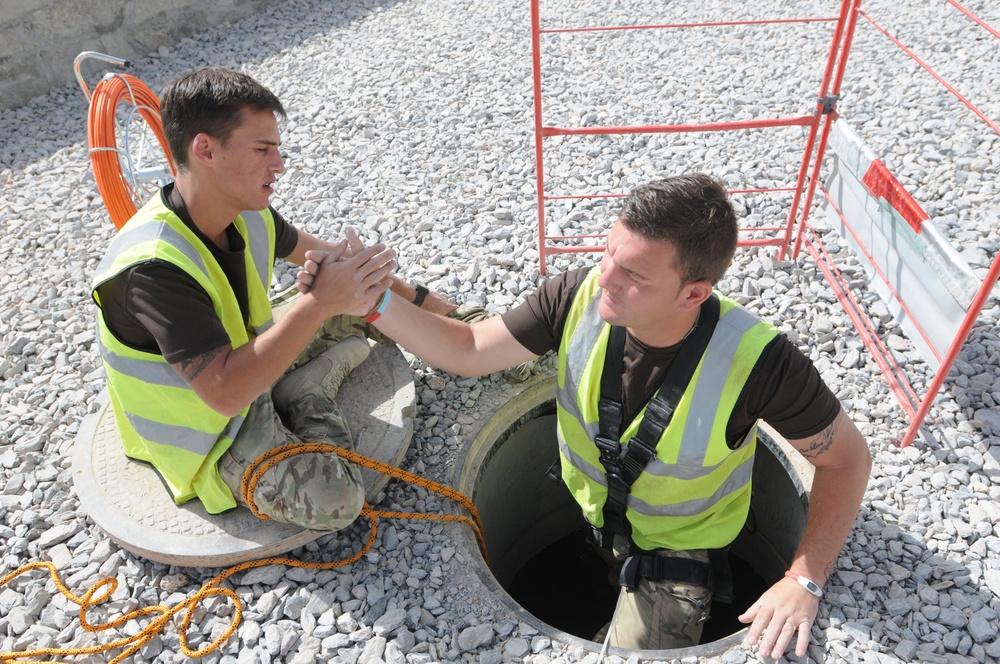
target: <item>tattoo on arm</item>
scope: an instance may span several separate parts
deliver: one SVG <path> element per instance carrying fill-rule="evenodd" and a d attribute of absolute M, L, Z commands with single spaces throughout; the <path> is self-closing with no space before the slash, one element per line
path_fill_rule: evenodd
<path fill-rule="evenodd" d="M 832 444 L 837 431 L 838 422 L 835 420 L 831 425 L 817 435 L 807 448 L 800 450 L 801 454 L 808 459 L 815 459 L 822 455 Z"/>
<path fill-rule="evenodd" d="M 179 362 L 180 374 L 186 381 L 191 382 L 205 369 L 222 350 L 222 348 L 217 348 L 206 352 L 197 357 Z"/>

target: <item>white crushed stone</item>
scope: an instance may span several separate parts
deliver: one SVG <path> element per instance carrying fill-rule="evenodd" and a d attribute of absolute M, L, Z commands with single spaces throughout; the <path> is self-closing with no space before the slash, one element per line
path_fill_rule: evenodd
<path fill-rule="evenodd" d="M 336 237 L 348 224 L 399 249 L 402 275 L 418 278 L 455 299 L 503 311 L 518 301 L 539 281 L 528 4 L 450 0 L 291 0 L 245 20 L 216 28 L 138 61 L 135 73 L 155 91 L 180 72 L 208 64 L 241 68 L 274 89 L 291 114 L 282 131 L 288 165 L 273 203 L 294 223 L 312 233 Z M 999 662 L 1000 488 L 994 486 L 1000 451 L 1000 339 L 994 329 L 1000 310 L 991 298 L 927 419 L 929 436 L 902 450 L 891 443 L 909 424 L 876 365 L 810 259 L 777 261 L 770 250 L 744 250 L 720 287 L 783 329 L 809 354 L 870 441 L 875 463 L 864 505 L 822 602 L 809 661 L 875 662 Z M 64 85 L 18 109 L 0 111 L 0 552 L 4 573 L 35 559 L 53 560 L 69 587 L 78 593 L 105 575 L 119 578 L 113 604 L 121 610 L 181 600 L 214 575 L 213 570 L 175 569 L 138 559 L 110 542 L 86 519 L 73 492 L 69 456 L 74 436 L 103 386 L 88 283 L 113 231 L 97 192 L 86 151 L 86 101 L 78 88 Z M 384 522 L 376 546 L 361 562 L 334 571 L 258 568 L 230 581 L 245 608 L 239 632 L 206 661 L 245 663 L 337 661 L 350 664 L 456 662 L 593 662 L 595 654 L 542 634 L 483 591 L 467 551 L 456 545 L 457 527 L 425 522 Z M 828 46 L 828 24 L 615 33 L 585 39 L 547 35 L 544 68 L 547 124 L 698 122 L 810 113 Z M 999 138 L 861 23 L 839 109 L 904 183 L 981 277 L 1000 246 L 997 197 Z M 773 186 L 793 181 L 801 157 L 802 129 L 761 132 L 563 139 L 547 145 L 549 193 L 626 189 L 658 175 L 691 168 L 717 173 L 733 188 Z M 947 3 L 870 1 L 865 8 L 953 80 L 995 122 L 1000 116 L 1000 46 L 979 28 L 969 27 Z M 460 380 L 414 361 L 419 403 L 407 468 L 448 483 L 484 387 L 494 379 Z M 542 5 L 547 26 L 822 14 L 809 3 L 793 0 L 746 3 L 653 3 L 549 0 Z M 74 607 L 39 573 L 0 589 L 0 651 L 95 643 L 78 625 Z M 934 375 L 876 297 L 864 294 L 869 314 L 920 395 Z M 548 234 L 599 232 L 609 225 L 609 206 L 597 200 L 555 204 L 549 209 Z M 748 193 L 737 197 L 746 227 L 783 223 L 786 199 Z M 214 598 L 187 636 L 194 649 L 210 642 L 228 625 L 233 606 Z M 358 526 L 303 547 L 298 556 L 339 560 L 366 531 Z M 390 509 L 434 510 L 443 502 L 393 482 L 380 504 Z M 183 661 L 175 627 L 143 646 L 141 661 Z M 849 279 L 863 284 L 862 270 L 823 228 Z M 983 0 L 964 4 L 998 27 L 1000 6 Z M 716 661 L 737 664 L 760 659 L 751 649 L 735 648 Z M 591 262 L 594 255 L 569 255 L 550 261 L 554 271 Z M 288 286 L 295 271 L 281 265 L 275 285 Z"/>

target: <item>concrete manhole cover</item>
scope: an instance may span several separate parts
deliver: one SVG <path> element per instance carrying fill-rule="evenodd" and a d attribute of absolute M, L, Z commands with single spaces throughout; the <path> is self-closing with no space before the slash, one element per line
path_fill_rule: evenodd
<path fill-rule="evenodd" d="M 282 554 L 320 537 L 324 533 L 256 518 L 245 506 L 220 515 L 209 515 L 197 500 L 176 506 L 151 466 L 128 458 L 123 454 L 112 410 L 105 391 L 101 410 L 85 419 L 74 443 L 73 466 L 74 485 L 84 510 L 111 539 L 132 553 L 157 562 L 185 566 L 229 566 L 250 560 Z M 411 441 L 415 394 L 412 373 L 398 348 L 375 344 L 368 359 L 344 380 L 338 401 L 350 425 L 360 453 L 390 465 L 399 466 Z M 386 475 L 363 468 L 367 498 L 371 503 L 390 478 Z"/>

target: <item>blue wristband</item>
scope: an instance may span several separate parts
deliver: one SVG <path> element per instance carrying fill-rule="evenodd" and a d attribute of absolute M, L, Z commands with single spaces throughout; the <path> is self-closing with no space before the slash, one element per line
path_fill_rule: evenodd
<path fill-rule="evenodd" d="M 364 319 L 367 322 L 373 322 L 379 318 L 386 310 L 391 296 L 391 290 L 387 289 L 382 295 L 374 311 Z"/>

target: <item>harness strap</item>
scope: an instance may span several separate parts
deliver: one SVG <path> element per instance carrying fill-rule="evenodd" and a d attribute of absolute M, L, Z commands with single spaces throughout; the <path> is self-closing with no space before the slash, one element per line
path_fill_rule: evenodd
<path fill-rule="evenodd" d="M 728 547 L 720 549 L 708 549 L 708 553 L 714 581 L 713 600 L 723 604 L 731 604 L 734 599 L 734 584 L 732 572 L 728 556 Z"/>
<path fill-rule="evenodd" d="M 601 392 L 598 406 L 599 432 L 595 442 L 600 452 L 600 460 L 605 469 L 608 495 L 603 508 L 604 528 L 614 534 L 631 536 L 631 526 L 625 517 L 627 501 L 632 485 L 655 455 L 656 447 L 693 375 L 708 345 L 719 319 L 720 305 L 718 298 L 713 294 L 701 306 L 698 322 L 683 342 L 676 358 L 667 371 L 657 392 L 648 404 L 637 434 L 631 438 L 623 456 L 620 441 L 622 422 L 621 390 L 626 332 L 622 327 L 612 325 L 601 380 Z M 613 537 L 606 534 L 600 540 L 609 547 Z"/>
<path fill-rule="evenodd" d="M 632 483 L 625 478 L 621 454 L 620 433 L 622 421 L 621 384 L 626 336 L 626 328 L 612 325 L 602 371 L 600 397 L 598 405 L 599 431 L 595 441 L 600 453 L 599 459 L 605 470 L 608 494 L 603 510 L 605 528 L 614 534 L 630 536 L 631 526 L 624 517 L 624 510 Z M 605 538 L 610 542 L 614 537 Z"/>
<path fill-rule="evenodd" d="M 686 558 L 662 556 L 653 554 L 634 554 L 625 559 L 620 576 L 620 584 L 631 591 L 637 587 L 640 577 L 652 581 L 667 581 L 679 583 L 686 583 L 709 588 L 714 590 L 714 581 L 711 564 L 700 561 Z"/>

